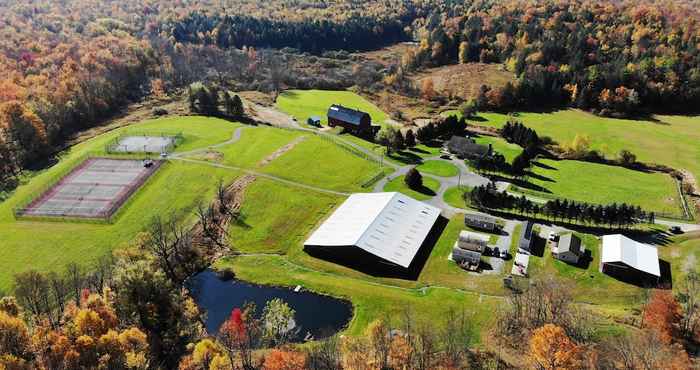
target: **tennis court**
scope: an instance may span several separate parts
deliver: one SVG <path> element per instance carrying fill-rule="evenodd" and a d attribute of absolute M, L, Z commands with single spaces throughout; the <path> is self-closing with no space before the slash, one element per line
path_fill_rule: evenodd
<path fill-rule="evenodd" d="M 161 161 L 150 161 L 148 166 L 141 160 L 112 159 L 102 158 L 89 158 L 18 213 L 22 216 L 48 217 L 110 218 L 116 211 L 160 166 Z"/>

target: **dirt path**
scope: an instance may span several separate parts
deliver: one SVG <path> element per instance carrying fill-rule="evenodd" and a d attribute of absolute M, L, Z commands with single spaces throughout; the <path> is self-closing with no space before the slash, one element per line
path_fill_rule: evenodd
<path fill-rule="evenodd" d="M 286 114 L 272 107 L 268 107 L 248 101 L 246 103 L 247 107 L 246 112 L 247 116 L 256 121 L 268 123 L 274 126 L 283 127 L 293 127 L 297 128 L 301 126 L 294 120 L 292 116 Z"/>
<path fill-rule="evenodd" d="M 233 132 L 232 136 L 229 140 L 213 145 L 209 146 L 205 148 L 200 148 L 185 152 L 175 153 L 170 155 L 171 158 L 178 158 L 195 154 L 207 152 L 213 149 L 223 146 L 227 145 L 232 144 L 240 140 L 243 128 L 244 127 L 239 127 Z"/>
<path fill-rule="evenodd" d="M 300 136 L 295 139 L 291 142 L 278 149 L 274 152 L 269 155 L 258 163 L 258 167 L 264 166 L 268 164 L 285 153 L 292 149 L 298 144 L 305 140 L 307 136 Z"/>

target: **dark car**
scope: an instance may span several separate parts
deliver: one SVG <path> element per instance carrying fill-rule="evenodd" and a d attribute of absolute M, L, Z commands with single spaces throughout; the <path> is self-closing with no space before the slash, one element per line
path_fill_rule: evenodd
<path fill-rule="evenodd" d="M 672 226 L 669 230 L 671 233 L 676 234 L 682 234 L 683 232 L 683 230 L 678 226 Z"/>

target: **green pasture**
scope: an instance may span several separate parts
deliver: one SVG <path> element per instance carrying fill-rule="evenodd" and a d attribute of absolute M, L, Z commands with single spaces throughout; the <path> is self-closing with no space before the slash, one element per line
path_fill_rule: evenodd
<path fill-rule="evenodd" d="M 262 169 L 264 172 L 309 185 L 337 191 L 350 192 L 367 191 L 360 186 L 380 172 L 379 164 L 367 160 L 348 151 L 336 144 L 320 136 L 311 135 L 288 151 Z"/>
<path fill-rule="evenodd" d="M 570 109 L 546 113 L 520 113 L 515 117 L 522 121 L 525 125 L 534 129 L 542 136 L 548 136 L 559 143 L 570 143 L 577 134 L 588 135 L 591 140 L 592 149 L 598 149 L 609 158 L 615 158 L 621 150 L 626 149 L 637 155 L 638 161 L 662 164 L 678 169 L 686 169 L 692 172 L 696 178 L 700 178 L 700 116 L 679 116 L 657 115 L 648 120 L 617 119 L 601 117 L 579 110 Z M 496 113 L 479 113 L 479 121 L 471 121 L 470 124 L 495 127 L 500 127 L 509 119 L 507 115 Z"/>
<path fill-rule="evenodd" d="M 531 170 L 532 174 L 527 177 L 527 182 L 532 185 L 518 188 L 525 193 L 541 197 L 546 199 L 556 197 L 597 204 L 625 203 L 639 206 L 648 211 L 681 215 L 680 203 L 675 183 L 671 177 L 662 173 L 649 173 L 613 166 L 588 162 L 567 160 L 561 161 L 541 159 L 533 163 Z"/>
<path fill-rule="evenodd" d="M 229 230 L 229 240 L 234 249 L 244 253 L 285 253 L 291 248 L 301 245 L 312 229 L 326 216 L 339 204 L 343 201 L 344 197 L 315 192 L 311 192 L 275 182 L 262 178 L 258 178 L 245 189 L 240 221 L 232 225 Z"/>
<path fill-rule="evenodd" d="M 388 116 L 376 106 L 359 95 L 350 91 L 324 90 L 288 90 L 281 93 L 277 98 L 276 104 L 279 109 L 294 117 L 301 123 L 306 124 L 307 119 L 312 116 L 319 116 L 323 126 L 327 125 L 327 112 L 329 107 L 333 104 L 339 104 L 351 108 L 367 112 L 371 116 L 373 124 L 378 125 L 384 125 Z"/>
<path fill-rule="evenodd" d="M 398 176 L 391 180 L 385 185 L 383 190 L 386 192 L 399 192 L 418 200 L 426 200 L 431 198 L 436 195 L 439 189 L 441 183 L 437 180 L 423 175 L 423 188 L 418 190 L 411 189 L 405 184 L 404 180 L 405 176 Z"/>
<path fill-rule="evenodd" d="M 282 130 L 275 128 L 264 126 L 256 126 L 252 127 L 245 127 L 241 133 L 241 138 L 236 142 L 216 149 L 224 155 L 222 163 L 229 165 L 247 168 L 253 168 L 259 166 L 261 161 L 279 149 L 290 143 L 299 137 L 310 134 L 298 131 Z"/>

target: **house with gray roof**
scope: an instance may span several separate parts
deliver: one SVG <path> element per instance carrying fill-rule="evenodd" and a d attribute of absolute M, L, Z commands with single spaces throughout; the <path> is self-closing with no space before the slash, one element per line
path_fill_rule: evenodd
<path fill-rule="evenodd" d="M 578 263 L 579 259 L 584 254 L 584 249 L 582 248 L 581 239 L 572 233 L 568 233 L 561 236 L 556 246 L 552 247 L 552 256 L 557 259 L 574 264 Z"/>
<path fill-rule="evenodd" d="M 454 136 L 448 141 L 447 146 L 449 152 L 458 157 L 464 159 L 477 159 L 486 157 L 491 155 L 493 151 L 491 145 L 485 145 L 477 144 L 473 139 L 462 136 Z"/>

